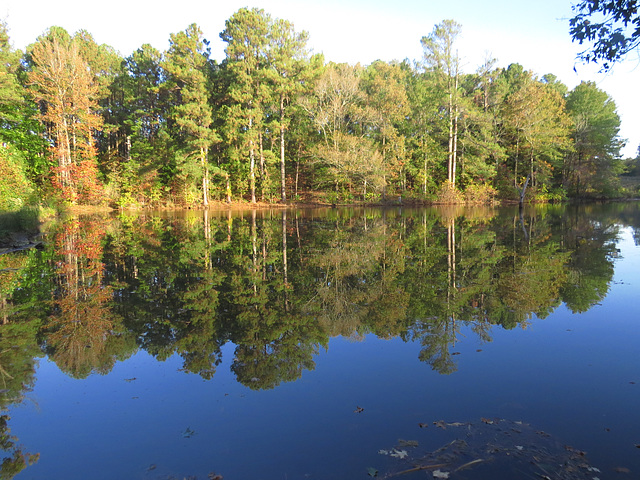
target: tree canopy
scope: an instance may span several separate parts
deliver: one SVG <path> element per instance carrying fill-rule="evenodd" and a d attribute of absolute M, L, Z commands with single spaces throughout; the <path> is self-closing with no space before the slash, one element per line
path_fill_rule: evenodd
<path fill-rule="evenodd" d="M 580 60 L 601 64 L 604 71 L 610 69 L 614 63 L 620 60 L 628 53 L 640 45 L 640 16 L 638 12 L 639 4 L 637 0 L 583 0 L 571 7 L 576 15 L 570 19 L 570 33 L 573 39 L 580 44 L 589 43 L 590 47 L 579 54 Z"/>

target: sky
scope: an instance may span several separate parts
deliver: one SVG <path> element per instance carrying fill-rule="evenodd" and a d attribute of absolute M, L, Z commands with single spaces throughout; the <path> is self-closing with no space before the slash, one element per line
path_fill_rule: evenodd
<path fill-rule="evenodd" d="M 495 58 L 498 66 L 505 67 L 516 62 L 539 77 L 551 72 L 571 89 L 582 81 L 593 81 L 613 98 L 622 121 L 620 136 L 628 141 L 622 156 L 635 157 L 640 143 L 640 52 L 634 52 L 609 73 L 599 73 L 597 66 L 584 65 L 576 60 L 576 54 L 586 47 L 572 42 L 568 32 L 573 0 L 541 0 L 524 2 L 516 0 L 265 0 L 255 4 L 240 0 L 181 0 L 177 2 L 138 0 L 111 0 L 107 2 L 88 2 L 84 0 L 4 0 L 0 5 L 0 19 L 6 20 L 13 47 L 23 49 L 53 25 L 64 27 L 71 34 L 82 28 L 92 34 L 96 42 L 110 45 L 126 57 L 147 42 L 162 52 L 168 48 L 169 35 L 183 30 L 192 23 L 197 23 L 210 43 L 213 58 L 220 61 L 224 58 L 224 44 L 218 35 L 234 12 L 243 7 L 258 7 L 275 17 L 291 21 L 296 29 L 309 31 L 309 46 L 314 53 L 323 53 L 327 61 L 369 64 L 376 60 L 420 60 L 423 54 L 419 39 L 432 32 L 434 25 L 445 19 L 453 19 L 462 25 L 462 33 L 457 43 L 465 74 L 473 72 L 488 58 Z"/>

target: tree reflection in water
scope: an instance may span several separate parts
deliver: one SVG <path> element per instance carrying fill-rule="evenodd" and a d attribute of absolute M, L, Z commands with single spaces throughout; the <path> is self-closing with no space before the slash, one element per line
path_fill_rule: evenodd
<path fill-rule="evenodd" d="M 584 213 L 577 207 L 536 207 L 524 212 L 487 209 L 325 209 L 292 211 L 202 212 L 183 214 L 122 213 L 113 217 L 81 217 L 62 222 L 49 234 L 44 251 L 18 252 L 1 256 L 0 295 L 1 300 L 0 355 L 4 407 L 20 399 L 32 384 L 35 359 L 45 353 L 66 373 L 74 377 L 108 373 L 116 363 L 142 348 L 161 361 L 177 354 L 183 360 L 183 370 L 211 380 L 221 362 L 223 345 L 230 343 L 235 347 L 231 368 L 239 382 L 253 389 L 269 389 L 301 377 L 303 371 L 315 369 L 314 356 L 336 336 L 359 338 L 368 334 L 420 343 L 419 359 L 444 375 L 456 371 L 455 344 L 462 330 L 472 331 L 484 342 L 490 342 L 493 326 L 505 328 L 526 327 L 535 317 L 544 318 L 563 303 L 574 312 L 584 312 L 606 295 L 611 280 L 619 225 L 636 220 L 635 205 L 620 205 Z M 36 458 L 24 453 L 5 433 L 3 445 L 9 463 L 24 465 Z M 8 432 L 7 419 L 3 417 L 2 432 Z"/>

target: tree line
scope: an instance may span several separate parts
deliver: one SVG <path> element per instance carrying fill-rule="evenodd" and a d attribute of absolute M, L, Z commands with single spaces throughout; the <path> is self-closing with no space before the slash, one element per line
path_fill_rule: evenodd
<path fill-rule="evenodd" d="M 403 201 L 430 202 L 557 201 L 572 197 L 620 196 L 618 176 L 622 171 L 620 121 L 614 101 L 593 82 L 584 82 L 569 91 L 552 73 L 539 77 L 518 63 L 499 69 L 490 57 L 475 72 L 464 73 L 456 44 L 462 26 L 446 19 L 420 40 L 424 54 L 418 61 L 373 62 L 368 66 L 332 63 L 307 49 L 308 33 L 296 31 L 291 22 L 270 16 L 265 10 L 242 8 L 227 20 L 219 38 L 225 43 L 225 58 L 219 63 L 211 58 L 209 44 L 197 24 L 169 36 L 169 47 L 164 53 L 145 43 L 125 59 L 109 45 L 99 45 L 86 30 L 71 35 L 61 27 L 51 27 L 23 52 L 11 48 L 6 22 L 0 27 L 0 132 L 3 178 L 0 185 L 0 209 L 13 209 L 38 199 L 57 199 L 71 204 L 208 207 L 212 202 L 284 202 L 314 198 L 333 203 Z"/>

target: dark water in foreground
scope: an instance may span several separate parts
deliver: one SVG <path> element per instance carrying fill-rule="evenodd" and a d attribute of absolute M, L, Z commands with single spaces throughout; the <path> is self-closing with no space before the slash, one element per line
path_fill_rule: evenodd
<path fill-rule="evenodd" d="M 5 411 L 0 423 L 1 477 L 24 479 L 305 479 L 440 478 L 460 479 L 533 478 L 575 479 L 640 478 L 640 277 L 640 206 L 636 204 L 533 209 L 520 216 L 517 209 L 330 210 L 227 213 L 151 214 L 72 218 L 51 228 L 43 249 L 0 255 L 0 403 Z"/>

